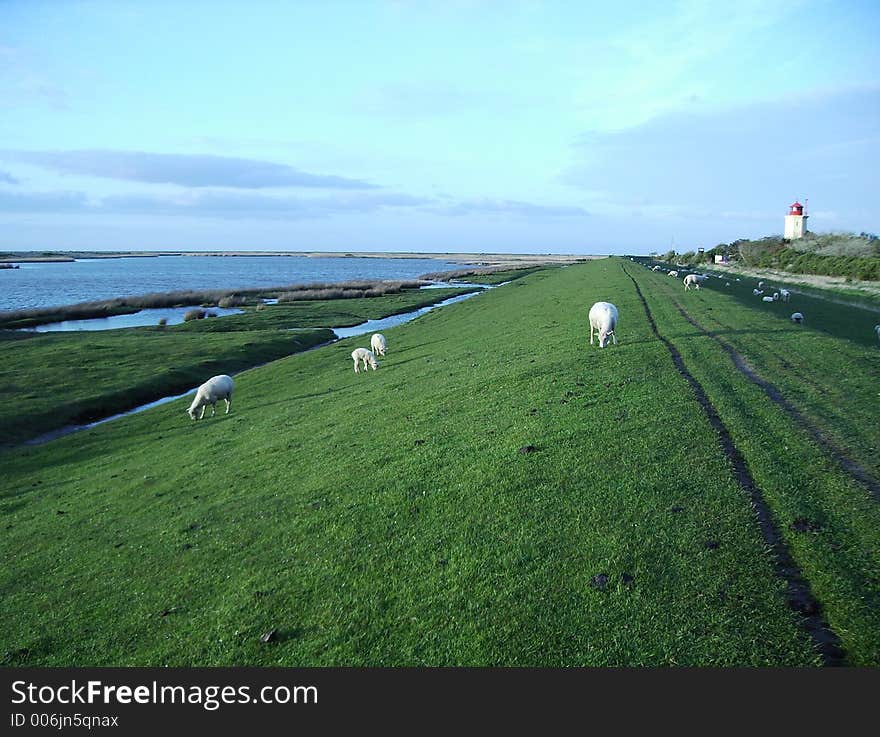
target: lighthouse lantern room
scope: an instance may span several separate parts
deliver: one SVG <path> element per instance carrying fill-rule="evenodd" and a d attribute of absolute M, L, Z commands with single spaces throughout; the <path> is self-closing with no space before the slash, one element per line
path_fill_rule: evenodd
<path fill-rule="evenodd" d="M 808 216 L 805 212 L 805 206 L 796 200 L 790 207 L 789 213 L 785 216 L 784 233 L 784 239 L 791 240 L 801 238 L 807 233 L 807 220 Z"/>

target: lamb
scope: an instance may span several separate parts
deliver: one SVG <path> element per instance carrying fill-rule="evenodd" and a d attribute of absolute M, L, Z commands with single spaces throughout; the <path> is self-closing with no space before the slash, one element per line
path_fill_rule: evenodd
<path fill-rule="evenodd" d="M 594 328 L 598 333 L 599 343 L 599 347 L 603 348 L 608 345 L 609 337 L 612 339 L 614 344 L 617 345 L 615 331 L 618 320 L 618 311 L 615 305 L 607 302 L 598 302 L 593 304 L 589 312 L 590 332 L 590 344 L 593 345 L 593 334 Z"/>
<path fill-rule="evenodd" d="M 795 312 L 790 316 L 791 321 L 798 324 L 802 324 L 804 322 L 804 318 L 803 314 L 799 312 Z"/>
<path fill-rule="evenodd" d="M 691 286 L 694 286 L 698 291 L 700 288 L 700 283 L 707 278 L 698 274 L 690 274 L 685 277 L 683 281 L 686 291 L 690 289 Z"/>
<path fill-rule="evenodd" d="M 350 354 L 354 362 L 354 369 L 355 373 L 359 373 L 359 364 L 362 360 L 365 373 L 368 365 L 375 371 L 379 365 L 372 351 L 364 348 L 357 348 Z"/>
<path fill-rule="evenodd" d="M 780 298 L 783 302 L 788 302 L 790 297 L 790 291 L 781 287 L 778 294 Z"/>
<path fill-rule="evenodd" d="M 763 296 L 762 299 L 763 302 L 767 302 L 771 303 L 775 301 L 773 296 Z"/>
<path fill-rule="evenodd" d="M 187 411 L 193 420 L 204 418 L 207 407 L 210 403 L 213 417 L 216 412 L 216 402 L 222 398 L 226 403 L 226 415 L 230 412 L 234 384 L 232 378 L 227 375 L 218 375 L 211 378 L 200 386 L 191 405 Z M 202 411 L 197 419 L 196 413 L 200 407 Z"/>
<path fill-rule="evenodd" d="M 381 334 L 377 333 L 372 335 L 371 340 L 371 348 L 374 353 L 383 357 L 386 355 L 387 345 L 385 337 Z"/>

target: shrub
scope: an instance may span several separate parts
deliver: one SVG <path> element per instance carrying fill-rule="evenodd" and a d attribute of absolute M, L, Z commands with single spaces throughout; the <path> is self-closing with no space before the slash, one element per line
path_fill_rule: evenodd
<path fill-rule="evenodd" d="M 167 324 L 167 318 L 160 318 L 158 322 L 158 326 L 161 327 L 165 327 Z"/>
<path fill-rule="evenodd" d="M 195 320 L 204 319 L 206 315 L 206 311 L 203 309 L 194 309 L 187 311 L 184 315 L 184 321 L 188 322 Z"/>

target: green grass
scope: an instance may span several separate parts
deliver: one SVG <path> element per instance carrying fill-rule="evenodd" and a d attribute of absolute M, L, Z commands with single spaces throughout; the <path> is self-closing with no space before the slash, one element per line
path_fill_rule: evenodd
<path fill-rule="evenodd" d="M 880 438 L 876 390 L 880 358 L 877 351 L 811 331 L 740 305 L 730 297 L 706 291 L 684 293 L 673 281 L 634 267 L 626 267 L 640 281 L 661 332 L 676 343 L 690 369 L 704 387 L 743 454 L 776 519 L 777 524 L 823 607 L 833 629 L 840 633 L 853 665 L 878 665 L 880 655 L 880 506 L 864 488 L 840 470 L 825 450 L 767 399 L 763 391 L 734 370 L 732 361 L 716 343 L 697 333 L 674 306 L 677 301 L 694 318 L 730 343 L 818 427 L 842 446 L 846 454 L 877 475 L 876 449 Z M 791 528 L 797 519 L 808 519 L 819 528 L 808 533 Z"/>
<path fill-rule="evenodd" d="M 232 373 L 328 342 L 334 335 L 324 328 L 356 325 L 367 320 L 409 311 L 470 290 L 452 289 L 415 291 L 384 297 L 270 305 L 261 310 L 249 309 L 245 314 L 194 321 L 171 327 L 136 328 L 105 331 L 26 334 L 0 330 L 0 349 L 4 358 L 0 366 L 0 445 L 14 444 L 64 426 L 99 419 L 163 397 L 184 392 L 218 373 Z M 290 332 L 291 326 L 308 329 Z"/>
<path fill-rule="evenodd" d="M 816 665 L 820 661 L 785 599 L 749 503 L 732 477 L 712 430 L 662 344 L 655 339 L 631 282 L 614 259 L 543 271 L 385 332 L 390 350 L 378 371 L 355 375 L 348 355 L 358 338 L 286 358 L 238 375 L 233 413 L 194 424 L 176 402 L 38 447 L 6 452 L 0 484 L 4 566 L 0 581 L 4 609 L 0 651 L 5 665 Z M 870 519 L 845 535 L 846 555 L 826 551 L 810 571 L 847 572 L 846 581 L 823 600 L 855 661 L 877 664 L 873 620 L 860 601 L 873 593 L 872 570 L 855 550 L 869 540 Z M 611 300 L 620 308 L 619 346 L 603 350 L 588 347 L 587 310 L 596 300 Z M 837 512 L 834 524 L 844 526 L 865 509 L 858 506 Z M 761 480 L 771 462 L 746 448 Z M 280 641 L 261 644 L 260 634 L 277 628 Z M 846 494 L 846 480 L 836 478 L 832 500 Z M 803 502 L 827 503 L 812 485 Z M 604 590 L 590 584 L 600 572 L 610 577 Z"/>

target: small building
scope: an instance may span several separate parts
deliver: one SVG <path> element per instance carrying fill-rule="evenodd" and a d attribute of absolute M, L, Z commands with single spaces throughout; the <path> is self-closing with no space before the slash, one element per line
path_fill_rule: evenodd
<path fill-rule="evenodd" d="M 790 207 L 789 213 L 785 216 L 784 231 L 784 239 L 791 240 L 801 238 L 807 233 L 807 222 L 808 216 L 805 212 L 805 206 L 796 201 Z"/>

